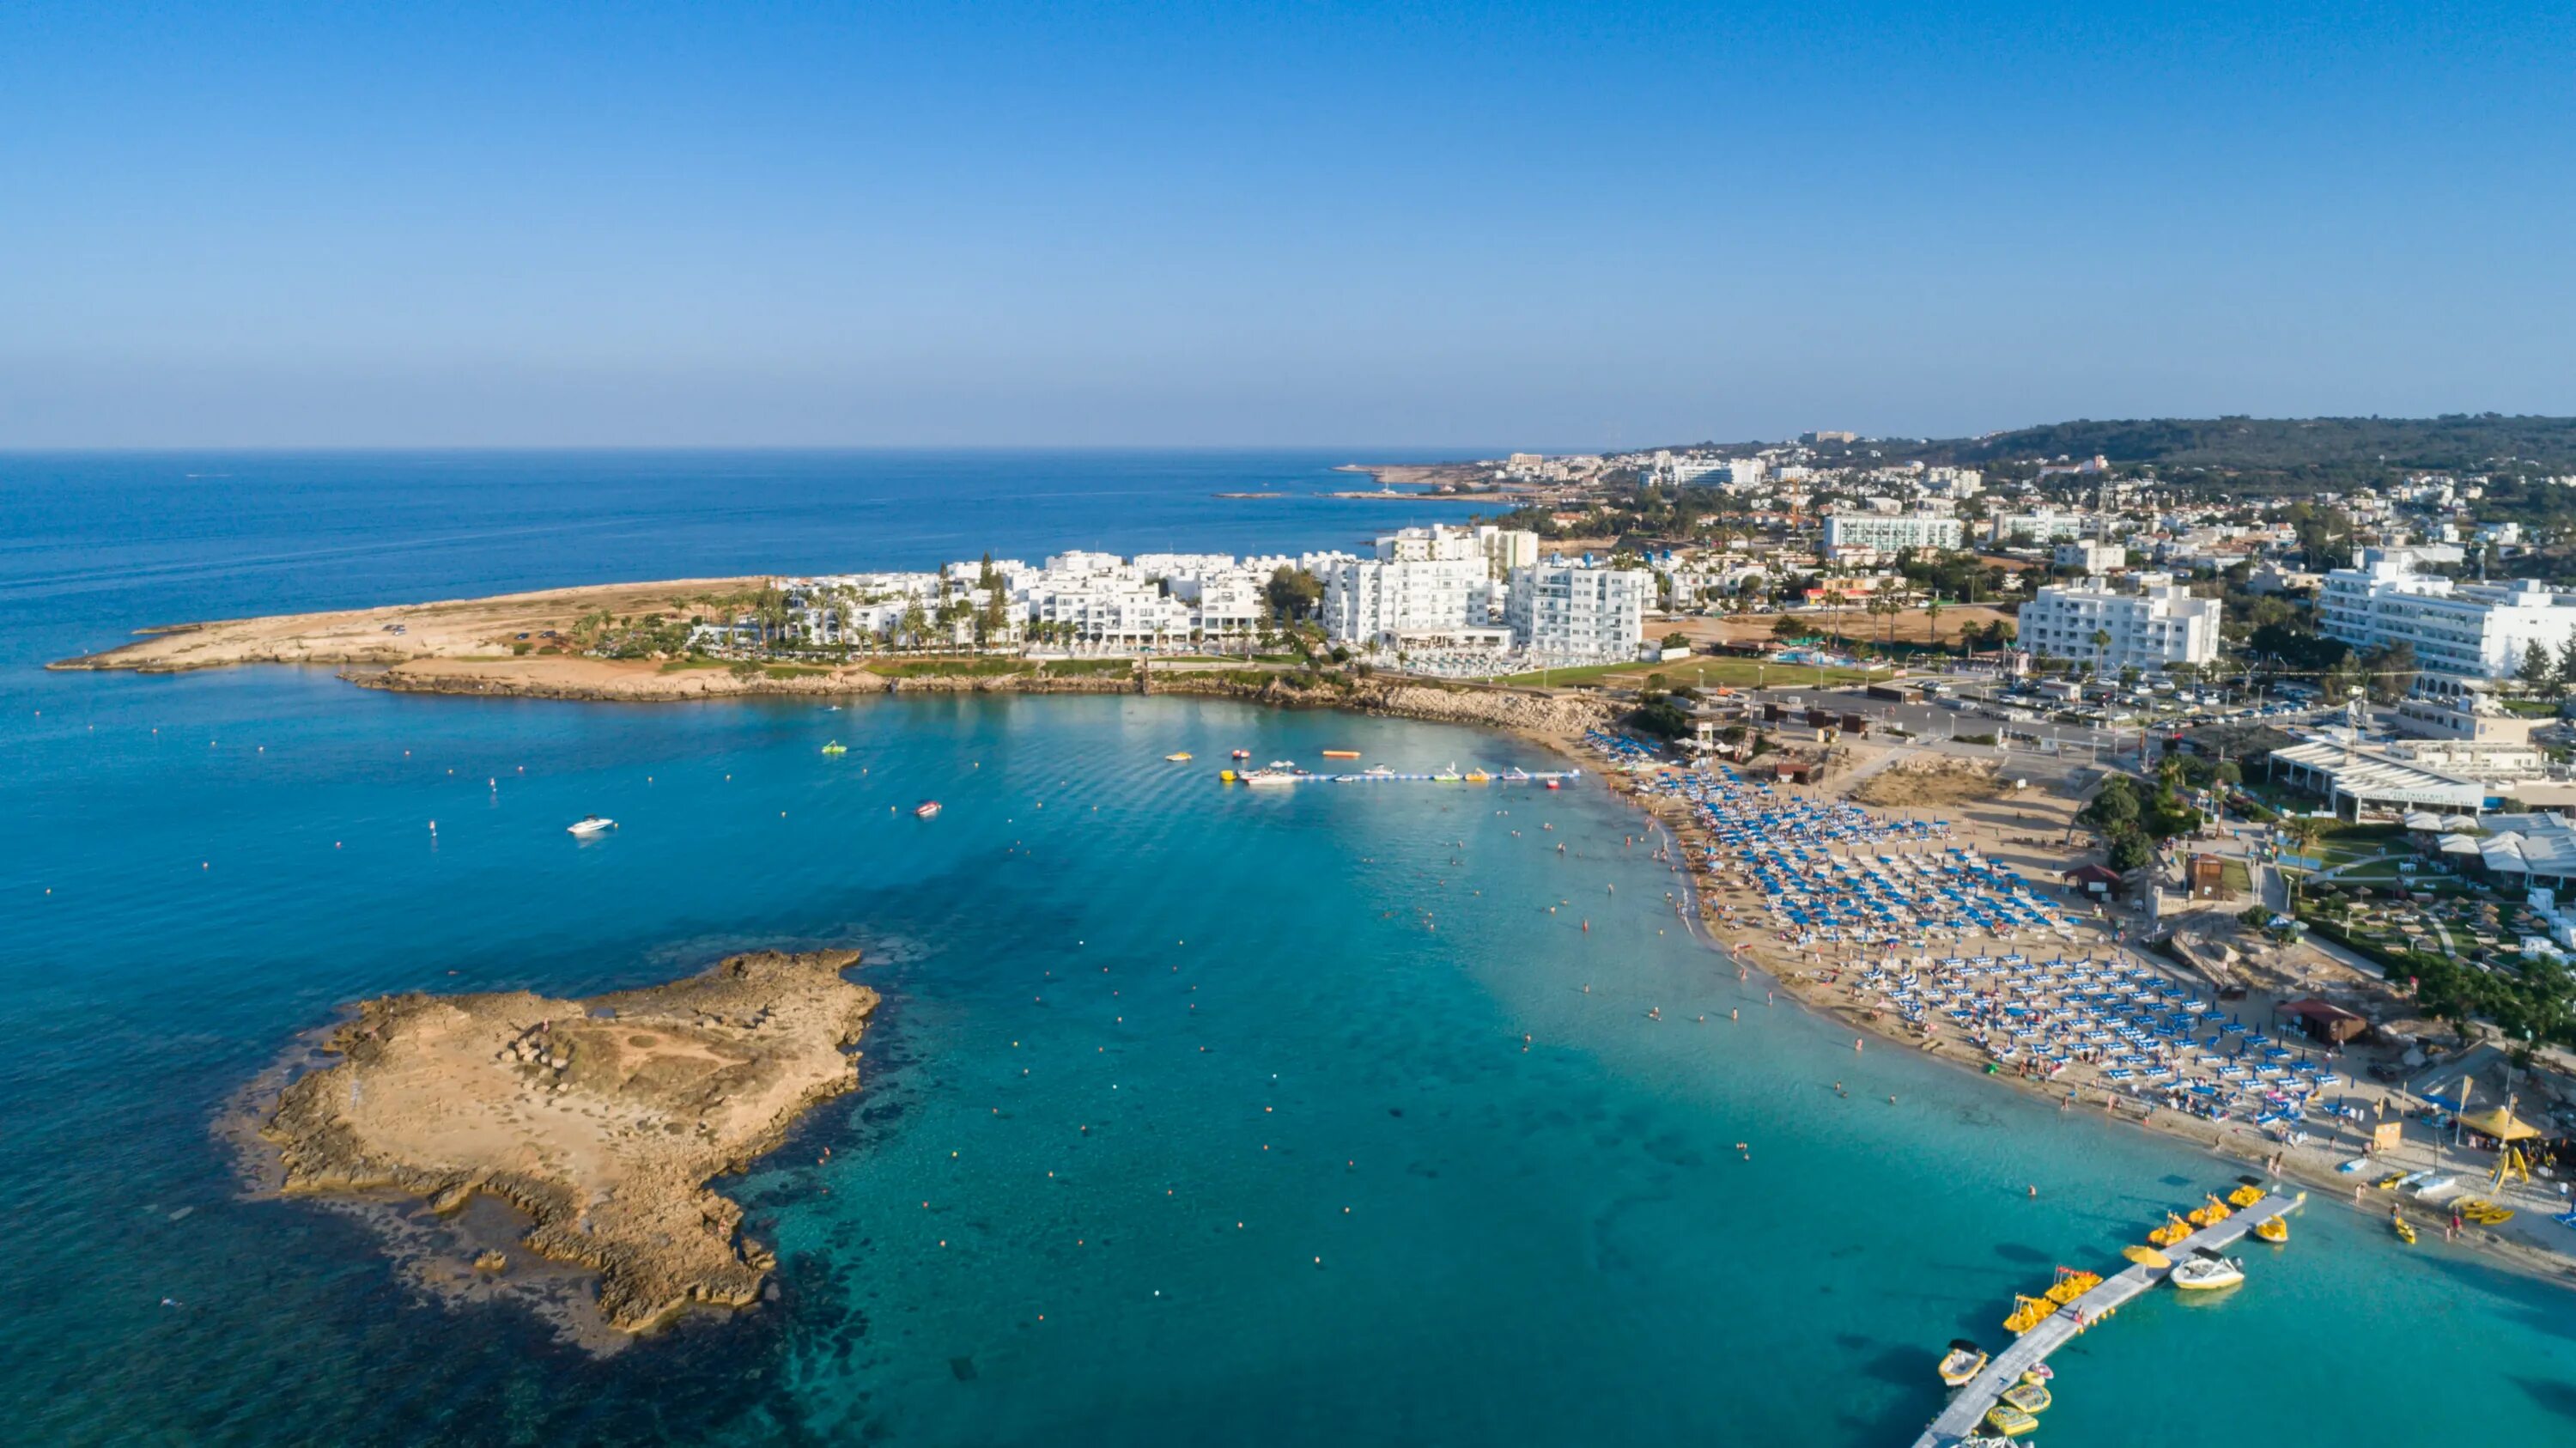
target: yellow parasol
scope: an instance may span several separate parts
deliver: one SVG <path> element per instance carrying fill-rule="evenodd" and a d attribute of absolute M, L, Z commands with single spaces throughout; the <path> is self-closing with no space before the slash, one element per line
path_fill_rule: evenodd
<path fill-rule="evenodd" d="M 2131 1262 L 2154 1269 L 2169 1268 L 2172 1264 L 2168 1257 L 2152 1248 L 2139 1245 L 2131 1245 L 2123 1248 L 2123 1255 Z"/>
<path fill-rule="evenodd" d="M 2483 1112 L 2459 1116 L 2460 1122 L 2469 1129 L 2506 1142 L 2537 1138 L 2543 1134 L 2541 1130 L 2524 1122 L 2507 1110 L 2499 1108 Z"/>

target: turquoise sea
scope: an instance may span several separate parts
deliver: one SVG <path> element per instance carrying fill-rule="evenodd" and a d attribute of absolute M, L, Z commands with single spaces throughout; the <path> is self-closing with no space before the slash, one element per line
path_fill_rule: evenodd
<path fill-rule="evenodd" d="M 984 550 L 1325 547 L 1411 517 L 1385 504 L 1322 501 L 1336 457 L 1272 453 L 0 456 L 0 1193 L 14 1309 L 0 1323 L 0 1400 L 7 1441 L 56 1444 L 1211 1444 L 1906 1443 L 1940 1401 L 1930 1362 L 1952 1335 L 2000 1343 L 2002 1311 L 2059 1263 L 2104 1267 L 2167 1205 L 2229 1181 L 2236 1167 L 1875 1046 L 1780 1004 L 1679 933 L 1637 819 L 1596 788 L 1322 787 L 1260 795 L 1213 786 L 1225 750 L 1306 760 L 1343 746 L 1395 765 L 1545 763 L 1525 747 L 1455 728 L 1154 698 L 919 699 L 630 707 L 387 696 L 288 668 L 151 679 L 38 672 L 143 623 L 678 574 L 926 564 Z M 241 1085 L 345 1001 L 390 990 L 519 987 L 580 994 L 674 976 L 739 947 L 854 943 L 887 1004 L 865 1042 L 864 1091 L 823 1108 L 731 1191 L 782 1256 L 778 1302 L 591 1358 L 517 1308 L 425 1302 L 348 1215 L 242 1196 L 211 1123 Z M 2576 1442 L 2576 1297 L 2330 1208 L 2304 1212 L 2286 1249 L 2247 1244 L 2251 1282 L 2208 1303 L 2152 1295 L 2063 1354 L 2044 1444 L 2357 1443 L 2419 1433 L 2528 1444 Z M 592 811 L 624 822 L 613 838 L 575 843 L 562 824 Z M 1277 488 L 1280 501 L 1220 502 L 1211 491 Z"/>

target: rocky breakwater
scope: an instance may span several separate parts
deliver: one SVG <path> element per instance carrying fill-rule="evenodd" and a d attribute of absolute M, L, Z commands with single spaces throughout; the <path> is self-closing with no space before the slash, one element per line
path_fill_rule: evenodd
<path fill-rule="evenodd" d="M 772 1256 L 737 1237 L 741 1209 L 705 1185 L 775 1146 L 806 1109 L 857 1086 L 854 1045 L 879 997 L 842 976 L 860 955 L 847 951 L 738 954 L 687 980 L 579 1000 L 516 992 L 447 996 L 405 994 L 364 1001 L 324 1046 L 338 1061 L 298 1076 L 282 1090 L 259 1131 L 279 1151 L 286 1194 L 404 1193 L 452 1213 L 481 1191 L 508 1201 L 533 1219 L 523 1244 L 535 1253 L 595 1269 L 601 1317 L 619 1332 L 644 1332 L 693 1304 L 741 1307 L 756 1301 Z"/>

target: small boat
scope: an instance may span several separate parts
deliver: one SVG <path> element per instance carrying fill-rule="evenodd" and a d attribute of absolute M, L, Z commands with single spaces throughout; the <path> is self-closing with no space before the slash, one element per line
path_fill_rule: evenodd
<path fill-rule="evenodd" d="M 1328 749 L 1321 751 L 1322 757 L 1328 758 L 1355 759 L 1361 757 L 1360 751 Z"/>
<path fill-rule="evenodd" d="M 1465 782 L 1474 783 L 1486 783 L 1492 777 L 1480 768 L 1470 770 L 1464 777 Z"/>
<path fill-rule="evenodd" d="M 2274 1244 L 2287 1243 L 2289 1232 L 2285 1217 L 2275 1216 L 2256 1224 L 2252 1232 L 2259 1240 Z"/>
<path fill-rule="evenodd" d="M 1463 777 L 1458 771 L 1457 767 L 1453 762 L 1441 771 L 1435 772 L 1432 776 L 1433 782 L 1460 782 Z"/>
<path fill-rule="evenodd" d="M 838 755 L 847 753 L 847 747 L 837 741 L 827 743 L 820 751 L 823 755 Z"/>
<path fill-rule="evenodd" d="M 2009 1438 L 2015 1438 L 2032 1432 L 2038 1425 L 2038 1420 L 2025 1410 L 2000 1403 L 1988 1411 L 1984 1419 L 1988 1425 Z"/>
<path fill-rule="evenodd" d="M 2417 1241 L 2416 1231 L 2402 1216 L 2392 1215 L 2391 1223 L 2394 1233 L 2402 1242 L 2411 1245 Z"/>
<path fill-rule="evenodd" d="M 925 819 L 932 818 L 939 814 L 942 808 L 941 804 L 935 800 L 926 800 L 916 806 L 913 812 L 917 817 Z"/>
<path fill-rule="evenodd" d="M 616 821 L 605 817 L 590 815 L 567 827 L 567 832 L 578 837 L 585 837 L 602 833 L 617 828 Z"/>
<path fill-rule="evenodd" d="M 1251 757 L 1250 751 L 1238 748 L 1231 751 L 1230 757 L 1235 760 L 1247 760 Z"/>
<path fill-rule="evenodd" d="M 2241 1284 L 2244 1279 L 2241 1261 L 2212 1254 L 2194 1256 L 2176 1266 L 2170 1276 L 2174 1284 L 2180 1290 L 2213 1290 Z"/>
<path fill-rule="evenodd" d="M 1550 791 L 1559 790 L 1561 787 L 1561 781 L 1554 779 L 1549 779 L 1545 781 L 1545 788 Z"/>
<path fill-rule="evenodd" d="M 1954 1339 L 1936 1369 L 1942 1380 L 1951 1387 L 1963 1386 L 1974 1379 L 1988 1363 L 1988 1354 L 1974 1343 L 1965 1339 Z"/>
<path fill-rule="evenodd" d="M 2044 1360 L 2034 1364 L 2020 1376 L 2023 1383 L 2042 1383 L 2053 1380 L 2054 1370 Z"/>
<path fill-rule="evenodd" d="M 1190 762 L 1194 756 L 1188 752 L 1174 752 L 1163 757 L 1166 761 L 1175 763 Z"/>
<path fill-rule="evenodd" d="M 2046 1410 L 2054 1400 L 2048 1387 L 2041 1383 L 2024 1382 L 2014 1385 L 1999 1396 L 2002 1402 L 2025 1412 L 2035 1414 Z"/>
<path fill-rule="evenodd" d="M 2366 1155 L 2348 1160 L 2338 1165 L 2337 1169 L 2338 1173 L 2349 1174 L 2356 1173 L 2370 1164 L 2370 1158 Z"/>
<path fill-rule="evenodd" d="M 2228 1195 L 2226 1200 L 2229 1205 L 2239 1209 L 2253 1206 L 2264 1198 L 2265 1193 L 2258 1184 L 2248 1183 L 2240 1186 Z"/>
<path fill-rule="evenodd" d="M 1512 782 L 1519 783 L 1528 782 L 1532 777 L 1528 772 L 1517 767 L 1507 769 L 1500 778 L 1505 782 Z"/>
<path fill-rule="evenodd" d="M 2454 1175 L 2431 1176 L 2415 1185 L 2414 1191 L 2421 1198 L 2427 1198 L 2456 1187 L 2458 1183 L 2458 1177 Z"/>
<path fill-rule="evenodd" d="M 1289 761 L 1274 761 L 1263 768 L 1251 771 L 1241 776 L 1241 782 L 1256 786 L 1276 786 L 1293 784 L 1305 774 Z"/>
<path fill-rule="evenodd" d="M 1372 767 L 1361 772 L 1358 778 L 1365 780 L 1387 780 L 1396 778 L 1396 774 L 1391 767 L 1381 765 Z"/>

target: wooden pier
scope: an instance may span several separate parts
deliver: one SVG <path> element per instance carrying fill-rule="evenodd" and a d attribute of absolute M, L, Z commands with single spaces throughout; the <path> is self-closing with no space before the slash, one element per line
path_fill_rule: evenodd
<path fill-rule="evenodd" d="M 1966 1437 L 1982 1432 L 1985 1415 L 2022 1376 L 2083 1330 L 2164 1280 L 2171 1269 L 2131 1265 L 2018 1337 L 2010 1346 L 1995 1354 L 1978 1377 L 1962 1387 L 1915 1442 L 1914 1448 L 1952 1448 Z M 2238 1241 L 2260 1223 L 2283 1215 L 2305 1202 L 2304 1194 L 2286 1197 L 2275 1193 L 2170 1247 L 2157 1249 L 2178 1264 L 2199 1249 L 2215 1250 Z"/>

